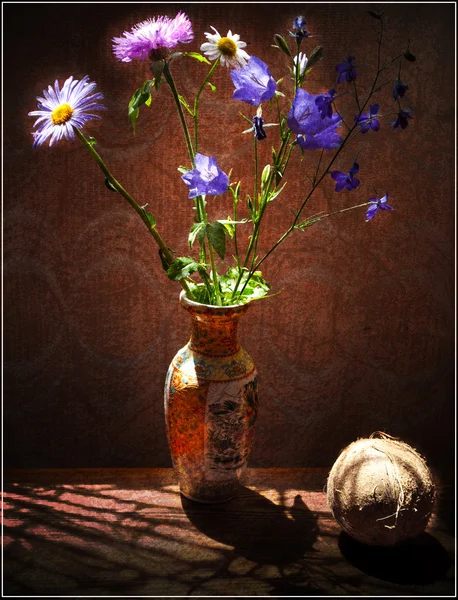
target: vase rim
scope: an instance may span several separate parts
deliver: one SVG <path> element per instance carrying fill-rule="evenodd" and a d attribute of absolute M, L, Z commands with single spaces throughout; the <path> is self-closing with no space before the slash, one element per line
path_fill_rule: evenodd
<path fill-rule="evenodd" d="M 236 312 L 245 313 L 251 303 L 220 306 L 216 305 L 208 304 L 201 303 L 194 300 L 189 299 L 186 295 L 186 291 L 182 290 L 179 298 L 182 305 L 186 307 L 199 309 L 198 308 L 208 309 L 216 314 L 224 314 L 228 312 L 232 313 Z"/>

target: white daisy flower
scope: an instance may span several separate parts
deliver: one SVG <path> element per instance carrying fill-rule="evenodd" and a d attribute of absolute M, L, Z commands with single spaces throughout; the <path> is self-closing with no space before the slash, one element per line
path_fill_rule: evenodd
<path fill-rule="evenodd" d="M 231 30 L 228 31 L 227 36 L 222 37 L 216 29 L 211 26 L 215 33 L 213 34 L 205 32 L 208 41 L 201 45 L 200 50 L 211 60 L 215 60 L 219 57 L 222 65 L 234 68 L 244 67 L 247 61 L 250 57 L 242 48 L 246 47 L 246 43 L 240 40 L 239 34 L 232 34 Z"/>
<path fill-rule="evenodd" d="M 96 88 L 96 84 L 90 81 L 87 75 L 82 80 L 75 80 L 72 75 L 65 81 L 61 90 L 57 80 L 55 81 L 54 88 L 50 85 L 47 90 L 43 90 L 43 97 L 37 97 L 39 110 L 28 112 L 29 115 L 38 117 L 34 124 L 37 129 L 33 134 L 34 138 L 34 148 L 42 144 L 50 137 L 49 146 L 63 138 L 74 139 L 73 127 L 82 128 L 89 120 L 100 119 L 100 116 L 93 114 L 92 110 L 105 110 L 105 107 L 98 102 L 104 98 L 100 92 L 93 93 Z"/>

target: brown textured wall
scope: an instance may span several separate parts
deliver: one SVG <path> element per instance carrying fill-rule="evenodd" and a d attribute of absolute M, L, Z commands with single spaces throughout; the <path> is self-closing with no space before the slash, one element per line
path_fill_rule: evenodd
<path fill-rule="evenodd" d="M 193 206 L 175 168 L 187 161 L 177 117 L 166 87 L 155 97 L 150 111 L 141 111 L 137 135 L 133 137 L 125 109 L 133 91 L 148 75 L 146 63 L 119 64 L 111 54 L 111 38 L 146 17 L 185 10 L 193 21 L 196 39 L 187 49 L 197 49 L 211 24 L 222 32 L 230 28 L 249 42 L 248 52 L 267 62 L 277 79 L 285 72 L 284 56 L 271 46 L 274 32 L 286 33 L 295 15 L 305 13 L 315 38 L 305 46 L 324 45 L 326 56 L 309 80 L 312 93 L 333 87 L 336 64 L 351 53 L 362 67 L 359 83 L 375 64 L 376 24 L 365 11 L 378 5 L 344 4 L 11 4 L 4 7 L 4 400 L 5 464 L 19 466 L 170 466 L 164 426 L 162 391 L 166 369 L 175 351 L 187 341 L 188 317 L 178 305 L 179 288 L 163 276 L 154 244 L 137 216 L 122 198 L 106 189 L 97 167 L 78 142 L 32 150 L 30 110 L 35 110 L 35 97 L 54 79 L 88 74 L 105 96 L 108 109 L 102 122 L 91 122 L 86 131 L 97 138 L 97 148 L 124 186 L 143 204 L 148 202 L 169 245 L 183 255 Z M 379 214 L 371 223 L 364 223 L 364 212 L 346 212 L 291 237 L 266 264 L 264 274 L 281 294 L 252 307 L 241 326 L 241 340 L 259 367 L 261 391 L 257 438 L 250 466 L 330 466 L 343 446 L 376 430 L 384 430 L 413 444 L 438 468 L 453 464 L 454 374 L 453 370 L 454 210 L 454 4 L 386 5 L 388 15 L 385 57 L 393 56 L 409 37 L 418 61 L 403 68 L 415 117 L 404 133 L 385 127 L 360 139 L 365 149 L 360 156 L 361 187 L 350 195 L 334 194 L 331 180 L 317 195 L 308 214 L 364 201 L 372 194 L 372 182 L 380 192 L 389 191 L 395 212 Z M 221 68 L 215 77 L 218 93 L 205 92 L 202 101 L 202 151 L 218 157 L 219 164 L 250 188 L 251 140 L 237 111 L 251 108 L 230 100 L 233 87 L 228 74 Z M 301 195 L 308 166 L 316 161 L 317 152 L 294 158 L 285 195 L 270 208 L 267 220 L 271 233 L 263 243 L 264 250 L 284 230 Z M 173 64 L 178 85 L 191 98 L 206 67 L 189 59 Z M 212 201 L 212 214 L 228 215 L 228 197 Z M 357 147 L 349 148 L 336 166 L 345 171 L 354 157 Z M 382 114 L 392 109 L 389 86 L 382 98 Z M 261 146 L 261 161 L 269 160 L 269 142 Z"/>

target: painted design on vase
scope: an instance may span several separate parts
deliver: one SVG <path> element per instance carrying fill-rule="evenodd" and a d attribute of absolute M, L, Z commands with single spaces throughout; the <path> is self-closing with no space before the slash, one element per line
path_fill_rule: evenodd
<path fill-rule="evenodd" d="M 187 497 L 203 502 L 215 502 L 227 500 L 235 495 L 252 447 L 258 402 L 257 387 L 257 374 L 252 360 L 237 340 L 237 321 L 247 310 L 249 306 L 217 307 L 202 305 L 190 301 L 182 294 L 179 300 L 192 317 L 191 338 L 187 345 L 178 351 L 169 368 L 165 386 L 165 408 L 167 431 L 173 464 L 178 476 L 181 492 Z"/>

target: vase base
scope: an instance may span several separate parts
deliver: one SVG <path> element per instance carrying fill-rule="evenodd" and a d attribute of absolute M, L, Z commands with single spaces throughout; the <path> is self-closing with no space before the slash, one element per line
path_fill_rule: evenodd
<path fill-rule="evenodd" d="M 204 499 L 200 499 L 196 498 L 184 493 L 180 490 L 181 495 L 183 496 L 190 501 L 202 504 L 220 504 L 228 501 L 234 498 L 237 494 L 235 493 L 232 495 L 228 497 L 211 500 Z"/>

